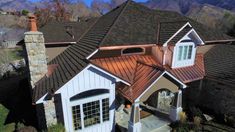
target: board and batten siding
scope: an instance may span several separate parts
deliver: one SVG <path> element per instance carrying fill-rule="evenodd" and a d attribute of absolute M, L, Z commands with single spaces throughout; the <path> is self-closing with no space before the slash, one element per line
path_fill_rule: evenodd
<path fill-rule="evenodd" d="M 98 124 L 82 129 L 83 132 L 102 132 L 107 131 L 107 132 L 111 131 L 114 127 L 114 117 L 115 107 L 113 106 L 115 103 L 115 85 L 116 79 L 92 67 L 88 67 L 82 71 L 74 77 L 56 92 L 57 93 L 61 93 L 62 102 L 64 119 L 64 124 L 67 132 L 73 132 L 74 130 L 73 126 L 72 111 L 72 106 L 74 106 L 77 104 L 83 103 L 87 103 L 93 101 L 98 100 L 102 98 L 102 95 L 90 97 L 84 99 L 72 101 L 70 101 L 70 98 L 82 92 L 83 92 L 96 89 L 108 89 L 110 93 L 106 94 L 105 94 L 104 98 L 109 97 L 110 118 L 109 121 L 107 121 L 103 123 Z"/>

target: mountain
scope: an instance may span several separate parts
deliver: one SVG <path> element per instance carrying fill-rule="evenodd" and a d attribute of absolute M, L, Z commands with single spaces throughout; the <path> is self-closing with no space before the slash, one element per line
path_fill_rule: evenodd
<path fill-rule="evenodd" d="M 0 0 L 0 9 L 6 10 L 9 11 L 15 11 L 20 10 L 20 11 L 24 9 L 31 10 L 33 10 L 35 6 L 36 3 L 31 2 L 27 0 Z"/>
<path fill-rule="evenodd" d="M 189 17 L 208 26 L 212 28 L 214 28 L 227 32 L 230 30 L 235 23 L 235 0 L 150 0 L 142 4 L 154 9 L 166 10 L 175 11 Z"/>
<path fill-rule="evenodd" d="M 230 11 L 222 8 L 207 4 L 204 4 L 199 6 L 193 7 L 187 12 L 186 16 L 187 16 L 210 27 L 212 28 L 216 28 L 225 32 L 226 32 L 232 28 L 232 27 L 235 23 L 235 12 Z"/>
<path fill-rule="evenodd" d="M 216 7 L 220 7 L 231 11 L 235 11 L 235 0 L 150 0 L 144 3 L 143 4 L 153 9 L 158 9 L 167 10 L 176 11 L 182 14 L 186 14 L 191 8 L 204 5 L 205 4 L 207 4 L 212 5 Z"/>

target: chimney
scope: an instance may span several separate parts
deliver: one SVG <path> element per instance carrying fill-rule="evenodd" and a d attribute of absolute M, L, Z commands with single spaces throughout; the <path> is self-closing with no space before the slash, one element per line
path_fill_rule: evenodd
<path fill-rule="evenodd" d="M 36 82 L 40 80 L 47 72 L 47 68 L 46 53 L 44 41 L 43 33 L 37 31 L 36 21 L 36 17 L 33 15 L 31 14 L 28 16 L 29 20 L 30 31 L 24 33 L 25 37 L 24 39 L 27 56 L 26 55 L 26 60 L 29 70 L 30 76 L 30 80 L 32 88 L 34 87 Z"/>

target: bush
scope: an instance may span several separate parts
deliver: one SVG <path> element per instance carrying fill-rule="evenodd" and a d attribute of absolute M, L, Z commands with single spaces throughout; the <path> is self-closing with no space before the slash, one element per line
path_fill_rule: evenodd
<path fill-rule="evenodd" d="M 180 112 L 179 115 L 180 119 L 180 123 L 185 123 L 187 119 L 187 116 L 185 112 Z"/>
<path fill-rule="evenodd" d="M 59 124 L 52 125 L 48 128 L 48 132 L 65 132 L 65 129 L 63 125 L 59 123 Z"/>
<path fill-rule="evenodd" d="M 200 126 L 201 122 L 201 118 L 197 116 L 196 115 L 193 119 L 194 125 L 198 128 Z"/>

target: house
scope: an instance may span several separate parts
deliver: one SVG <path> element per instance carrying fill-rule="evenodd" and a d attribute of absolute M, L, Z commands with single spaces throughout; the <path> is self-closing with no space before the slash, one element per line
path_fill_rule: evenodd
<path fill-rule="evenodd" d="M 38 30 L 44 34 L 45 43 L 47 59 L 48 62 L 58 55 L 71 45 L 76 44 L 76 42 L 87 29 L 95 22 L 97 18 L 92 18 L 90 19 L 82 20 L 78 22 L 62 22 L 52 21 L 47 24 Z"/>
<path fill-rule="evenodd" d="M 197 54 L 197 48 L 205 45 L 219 42 L 226 43 L 233 41 L 233 38 L 206 27 L 190 19 L 173 12 L 153 10 L 129 0 L 117 7 L 95 21 L 81 36 L 78 40 L 49 62 L 46 61 L 46 53 L 43 34 L 37 31 L 35 17 L 30 17 L 31 25 L 31 31 L 25 33 L 25 38 L 24 40 L 27 53 L 27 62 L 30 72 L 30 79 L 33 90 L 32 99 L 37 110 L 39 125 L 42 129 L 58 122 L 63 123 L 67 131 L 115 131 L 115 124 L 119 124 L 118 120 L 119 116 L 114 116 L 125 109 L 121 106 L 126 105 L 128 113 L 128 121 L 124 122 L 124 127 L 130 131 L 136 132 L 145 130 L 144 121 L 141 117 L 143 112 L 150 110 L 163 114 L 172 121 L 179 120 L 179 114 L 182 110 L 182 93 L 191 82 L 203 80 L 205 73 L 203 54 Z"/>

